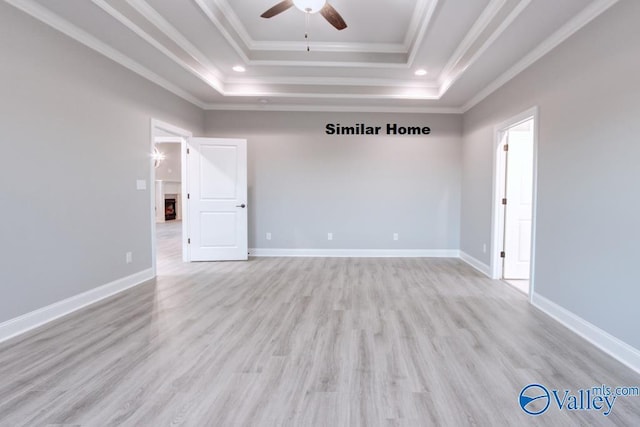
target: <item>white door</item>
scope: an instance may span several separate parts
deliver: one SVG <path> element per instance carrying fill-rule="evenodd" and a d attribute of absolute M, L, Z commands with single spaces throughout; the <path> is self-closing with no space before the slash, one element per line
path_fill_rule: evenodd
<path fill-rule="evenodd" d="M 532 217 L 533 179 L 533 134 L 531 122 L 527 122 L 529 126 L 525 124 L 516 127 L 508 131 L 508 141 L 506 183 L 505 240 L 504 250 L 505 254 L 503 275 L 505 279 L 529 279 L 530 269 Z"/>
<path fill-rule="evenodd" d="M 190 261 L 248 260 L 247 209 L 247 162 L 246 139 L 191 138 L 188 144 L 187 164 L 188 170 L 188 181 L 189 243 Z"/>

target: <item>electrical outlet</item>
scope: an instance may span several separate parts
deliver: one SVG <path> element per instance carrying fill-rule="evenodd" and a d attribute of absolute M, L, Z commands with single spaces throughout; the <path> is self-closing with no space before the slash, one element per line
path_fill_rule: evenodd
<path fill-rule="evenodd" d="M 393 233 L 393 239 L 394 241 L 398 241 L 399 239 L 399 234 L 397 233 Z"/>
<path fill-rule="evenodd" d="M 272 238 L 272 234 L 269 232 L 267 232 L 266 235 L 266 240 L 271 240 Z"/>
<path fill-rule="evenodd" d="M 333 233 L 328 233 L 328 237 L 327 237 L 329 241 L 333 240 Z"/>
<path fill-rule="evenodd" d="M 133 263 L 132 262 L 132 252 L 126 252 L 125 256 L 125 260 L 127 264 Z"/>

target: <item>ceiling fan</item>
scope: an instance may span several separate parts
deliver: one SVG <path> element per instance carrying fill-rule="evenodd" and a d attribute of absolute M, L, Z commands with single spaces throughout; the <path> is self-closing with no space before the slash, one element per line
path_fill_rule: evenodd
<path fill-rule="evenodd" d="M 284 0 L 274 6 L 266 11 L 260 16 L 263 18 L 270 18 L 279 14 L 289 9 L 294 6 L 308 15 L 319 12 L 332 26 L 339 30 L 347 29 L 347 25 L 339 13 L 325 0 Z"/>

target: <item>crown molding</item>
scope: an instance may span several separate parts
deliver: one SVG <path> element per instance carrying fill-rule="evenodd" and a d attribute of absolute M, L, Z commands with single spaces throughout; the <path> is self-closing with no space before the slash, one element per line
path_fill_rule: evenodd
<path fill-rule="evenodd" d="M 245 48 L 252 50 L 251 46 L 255 43 L 233 9 L 226 0 L 211 0 L 221 12 L 232 28 L 244 44 Z M 224 25 L 218 19 L 217 21 L 218 25 Z M 200 0 L 198 0 L 198 4 L 200 7 Z"/>
<path fill-rule="evenodd" d="M 182 89 L 115 49 L 100 41 L 83 30 L 65 20 L 32 0 L 4 0 L 9 4 L 91 49 L 97 52 L 150 81 L 179 97 L 203 109 L 206 107 L 206 103 L 202 101 L 188 92 Z"/>
<path fill-rule="evenodd" d="M 414 19 L 411 26 L 415 26 L 417 33 L 412 37 L 411 41 L 405 39 L 405 44 L 409 53 L 407 61 L 407 66 L 412 66 L 418 53 L 418 49 L 422 44 L 427 30 L 431 24 L 435 11 L 439 3 L 439 0 L 432 0 L 429 4 L 428 9 L 423 2 L 419 2 L 416 6 L 416 12 L 421 4 L 422 9 L 426 9 L 426 15 L 419 13 L 414 13 Z M 419 25 L 414 23 L 417 19 L 421 24 Z M 424 17 L 424 19 L 420 19 L 420 18 Z"/>
<path fill-rule="evenodd" d="M 214 12 L 207 5 L 204 0 L 193 0 L 195 3 L 207 17 L 210 21 L 221 33 L 230 45 L 245 63 L 249 63 L 250 59 L 247 53 L 243 48 L 233 37 L 227 29 L 218 18 Z M 246 48 L 247 45 L 246 41 L 242 40 Z M 238 34 L 241 39 L 242 39 L 242 35 Z M 216 1 L 213 2 L 218 6 Z"/>
<path fill-rule="evenodd" d="M 208 111 L 263 111 L 286 112 L 331 112 L 374 113 L 405 113 L 428 114 L 462 114 L 461 108 L 437 107 L 404 107 L 382 106 L 372 106 L 362 105 L 354 106 L 326 105 L 322 106 L 309 104 L 280 104 L 276 105 L 266 104 L 221 104 L 211 103 L 206 105 L 204 109 Z"/>
<path fill-rule="evenodd" d="M 600 0 L 591 4 L 529 53 L 495 80 L 478 93 L 461 107 L 461 111 L 465 113 L 482 101 L 505 84 L 514 78 L 563 42 L 594 19 L 619 1 L 620 0 Z"/>
<path fill-rule="evenodd" d="M 416 50 L 414 46 L 418 46 L 423 38 L 439 0 L 417 0 L 412 18 L 404 38 L 404 42 L 396 44 L 372 43 L 342 43 L 338 45 L 331 43 L 314 43 L 315 50 L 322 52 L 357 52 L 380 53 L 398 53 L 409 54 L 410 49 Z M 212 22 L 225 36 L 229 42 L 233 41 L 235 47 L 246 55 L 249 51 L 286 51 L 299 50 L 300 46 L 307 47 L 304 42 L 297 43 L 277 42 L 260 42 L 253 39 L 248 32 L 227 0 L 209 0 L 225 17 L 232 29 L 242 41 L 245 49 L 237 44 L 224 24 L 217 18 L 211 19 L 215 14 L 203 0 L 195 0 L 196 4 L 209 16 Z M 427 10 L 427 20 L 423 18 Z"/>
<path fill-rule="evenodd" d="M 399 69 L 410 69 L 409 65 L 405 62 L 401 63 L 366 62 L 327 61 L 318 61 L 280 60 L 249 60 L 246 65 L 253 66 L 271 66 L 294 67 L 335 68 L 333 67 L 370 68 Z"/>
<path fill-rule="evenodd" d="M 443 96 L 449 89 L 464 73 L 467 69 L 477 61 L 480 57 L 515 20 L 526 8 L 530 4 L 532 0 L 521 0 L 508 15 L 489 36 L 471 56 L 465 64 L 458 69 L 460 70 L 452 75 L 441 75 L 441 82 L 440 96 Z M 457 63 L 461 62 L 461 58 L 456 62 Z"/>
<path fill-rule="evenodd" d="M 423 94 L 415 93 L 406 94 L 392 93 L 384 94 L 340 93 L 296 92 L 287 92 L 275 90 L 248 90 L 246 91 L 228 91 L 224 93 L 225 96 L 234 97 L 271 97 L 295 99 L 297 98 L 316 99 L 341 99 L 374 100 L 402 100 L 425 101 L 431 101 L 440 99 L 438 95 Z"/>
<path fill-rule="evenodd" d="M 346 77 L 284 77 L 270 76 L 257 78 L 246 77 L 233 77 L 226 80 L 224 84 L 273 84 L 296 85 L 342 86 L 361 86 L 384 87 L 427 89 L 439 89 L 439 83 L 433 80 L 401 80 L 385 78 L 368 78 Z"/>
<path fill-rule="evenodd" d="M 4 0 L 9 4 L 77 41 L 190 103 L 204 110 L 302 111 L 371 112 L 390 112 L 463 114 L 472 108 L 545 55 L 595 18 L 615 4 L 619 0 L 597 0 L 592 3 L 508 70 L 459 108 L 433 108 L 359 105 L 355 106 L 329 105 L 320 106 L 291 104 L 263 105 L 208 103 L 174 84 L 56 14 L 34 0 Z M 409 80 L 392 82 L 381 79 L 334 78 L 312 77 L 283 78 L 275 77 L 255 81 L 239 78 L 212 80 L 212 76 L 206 76 L 187 64 L 113 8 L 104 0 L 91 0 L 136 34 L 162 51 L 169 58 L 204 81 L 224 96 L 255 97 L 301 98 L 335 100 L 348 98 L 364 102 L 371 99 L 386 100 L 439 100 L 455 79 L 439 86 L 432 81 L 425 83 L 415 83 Z M 226 85 L 258 84 L 263 83 L 291 86 L 336 86 L 332 93 L 321 93 L 317 92 L 295 93 L 279 90 L 256 90 L 238 91 L 230 90 Z M 392 94 L 347 94 L 338 91 L 340 86 L 372 86 L 421 90 L 436 89 L 433 94 L 398 93 Z M 470 64 L 509 26 L 530 0 L 522 0 L 518 4 L 471 58 Z M 178 31 L 170 26 L 164 26 L 160 21 L 149 19 L 156 27 L 187 53 L 201 55 L 195 47 L 184 44 Z M 408 64 L 346 64 L 342 62 L 316 64 L 316 66 L 338 67 L 348 65 L 387 68 L 408 68 Z M 261 65 L 286 65 L 279 61 L 253 61 Z M 458 56 L 470 47 L 462 45 L 471 43 L 472 35 L 460 46 Z M 143 8 L 149 5 L 143 0 L 129 0 L 129 2 Z M 297 61 L 291 61 L 285 64 L 292 66 L 302 65 Z M 152 12 L 147 11 L 142 14 L 147 20 Z M 477 39 L 481 32 L 477 27 L 474 31 Z M 474 26 L 482 27 L 482 23 L 475 22 Z M 499 3 L 503 0 L 495 0 L 494 5 Z M 204 0 L 193 0 L 198 3 Z M 454 64 L 453 58 L 449 63 Z"/>
<path fill-rule="evenodd" d="M 471 47 L 485 30 L 489 24 L 496 16 L 506 2 L 506 0 L 491 0 L 490 2 L 469 30 L 452 55 L 443 68 L 440 76 L 447 76 L 461 60 Z"/>
<path fill-rule="evenodd" d="M 220 93 L 224 91 L 223 83 L 215 75 L 208 75 L 208 71 L 199 70 L 181 59 L 177 55 L 162 44 L 132 21 L 117 10 L 104 0 L 90 0 L 96 5 L 139 37 L 158 50 L 175 63 Z"/>
<path fill-rule="evenodd" d="M 127 0 L 128 4 L 136 10 L 141 15 L 150 22 L 167 37 L 187 53 L 201 64 L 220 81 L 224 80 L 224 75 L 215 64 L 210 61 L 207 56 L 191 43 L 187 39 L 178 29 L 173 26 L 158 12 L 144 0 Z"/>
<path fill-rule="evenodd" d="M 314 51 L 335 53 L 338 52 L 344 52 L 348 53 L 353 52 L 378 53 L 395 53 L 406 54 L 407 50 L 403 44 L 383 43 L 348 43 L 326 42 L 320 42 L 314 41 L 312 44 Z M 269 51 L 304 51 L 308 45 L 303 41 L 298 42 L 272 41 L 274 42 L 256 41 L 249 46 L 250 50 Z"/>

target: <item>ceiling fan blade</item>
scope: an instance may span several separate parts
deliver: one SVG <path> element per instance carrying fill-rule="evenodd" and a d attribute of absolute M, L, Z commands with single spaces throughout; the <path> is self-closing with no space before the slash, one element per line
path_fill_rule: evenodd
<path fill-rule="evenodd" d="M 283 12 L 294 6 L 294 4 L 292 0 L 284 0 L 266 11 L 260 16 L 263 18 L 270 18 Z"/>
<path fill-rule="evenodd" d="M 340 30 L 347 28 L 347 25 L 339 13 L 327 2 L 321 10 L 320 9 L 320 14 L 333 26 L 337 29 Z"/>

